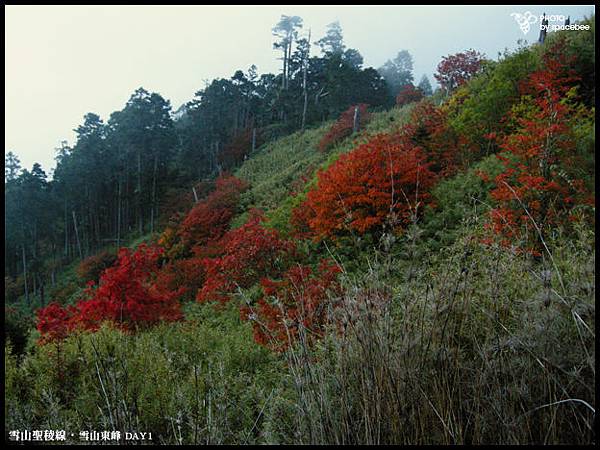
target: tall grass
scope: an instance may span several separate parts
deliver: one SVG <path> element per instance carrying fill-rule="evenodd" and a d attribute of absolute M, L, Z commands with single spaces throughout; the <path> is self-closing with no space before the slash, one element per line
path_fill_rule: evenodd
<path fill-rule="evenodd" d="M 303 338 L 288 354 L 289 372 L 296 394 L 296 412 L 291 418 L 297 442 L 307 444 L 588 444 L 594 441 L 595 400 L 595 309 L 593 232 L 582 232 L 576 241 L 560 240 L 552 247 L 558 273 L 502 248 L 484 249 L 473 234 L 464 234 L 452 247 L 419 268 L 416 275 L 399 284 L 394 258 L 384 254 L 377 257 L 364 277 L 350 281 L 343 298 L 336 300 L 341 306 L 330 312 L 335 327 L 321 345 L 311 348 Z"/>

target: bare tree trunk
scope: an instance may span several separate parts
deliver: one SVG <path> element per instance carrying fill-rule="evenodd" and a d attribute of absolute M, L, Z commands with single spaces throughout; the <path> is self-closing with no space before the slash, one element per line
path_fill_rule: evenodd
<path fill-rule="evenodd" d="M 353 133 L 355 133 L 357 132 L 359 128 L 360 114 L 358 106 L 355 106 L 354 110 L 353 127 Z"/>
<path fill-rule="evenodd" d="M 116 236 L 117 247 L 121 246 L 120 245 L 121 220 L 122 200 L 122 183 L 120 178 L 119 176 L 118 185 L 118 190 L 117 213 L 117 238 Z"/>
<path fill-rule="evenodd" d="M 307 70 L 309 62 L 310 49 L 311 43 L 311 31 L 309 28 L 308 41 L 308 48 L 307 53 L 303 62 L 303 85 L 304 101 L 302 119 L 301 130 L 303 131 L 305 127 L 306 121 L 306 116 L 308 100 L 307 81 Z"/>
<path fill-rule="evenodd" d="M 64 254 L 68 259 L 69 253 L 69 248 L 68 231 L 69 225 L 68 220 L 67 205 L 67 201 L 65 197 L 64 212 L 64 219 L 65 233 Z"/>
<path fill-rule="evenodd" d="M 27 280 L 27 266 L 26 259 L 25 246 L 26 245 L 22 244 L 22 255 L 23 267 L 24 285 L 24 289 L 25 297 L 28 304 L 29 302 L 28 282 Z"/>
<path fill-rule="evenodd" d="M 41 306 L 44 307 L 45 305 L 45 296 L 43 280 L 41 278 L 40 280 L 40 298 Z"/>
<path fill-rule="evenodd" d="M 290 33 L 289 43 L 287 48 L 288 52 L 287 60 L 288 62 L 288 66 L 287 70 L 286 79 L 285 89 L 287 90 L 289 86 L 289 75 L 290 67 L 289 69 L 293 44 L 293 35 L 294 34 Z"/>
<path fill-rule="evenodd" d="M 75 211 L 73 209 L 72 214 L 74 226 L 74 227 L 78 249 L 80 258 L 83 259 L 83 256 L 81 244 L 78 231 Z"/>
<path fill-rule="evenodd" d="M 125 177 L 125 195 L 123 213 L 123 217 L 122 221 L 126 231 L 130 231 L 130 180 L 129 167 L 129 163 L 127 160 L 126 164 Z"/>
<path fill-rule="evenodd" d="M 100 221 L 99 209 L 97 207 L 94 212 L 94 222 L 95 226 L 96 234 L 95 248 L 98 248 L 98 245 L 101 239 L 102 233 L 102 229 Z M 106 222 L 108 223 L 108 219 Z"/>
<path fill-rule="evenodd" d="M 215 143 L 215 150 L 214 154 L 216 167 L 219 175 L 221 174 L 222 170 L 221 164 L 218 161 L 218 156 L 219 152 L 220 142 L 218 139 Z"/>
<path fill-rule="evenodd" d="M 141 151 L 138 151 L 137 158 L 138 162 L 137 163 L 138 167 L 137 180 L 137 194 L 138 212 L 138 216 L 139 232 L 141 236 L 143 233 L 143 223 L 142 204 L 142 200 L 141 196 L 142 192 L 141 185 Z"/>
<path fill-rule="evenodd" d="M 192 185 L 192 189 L 194 197 L 195 203 L 198 203 L 199 199 L 198 198 L 197 192 L 194 185 L 193 187 Z"/>
<path fill-rule="evenodd" d="M 252 139 L 252 150 L 250 151 L 254 152 L 255 151 L 256 141 L 256 128 L 253 128 Z"/>
<path fill-rule="evenodd" d="M 37 223 L 38 222 L 34 221 L 33 226 L 33 238 L 32 255 L 34 259 L 34 261 L 37 257 Z"/>
<path fill-rule="evenodd" d="M 154 224 L 157 205 L 156 204 L 156 183 L 158 163 L 158 158 L 155 154 L 154 163 L 153 173 L 152 194 L 152 199 L 151 222 L 151 233 L 155 232 L 154 231 Z"/>
<path fill-rule="evenodd" d="M 284 89 L 286 88 L 286 84 L 287 64 L 287 55 L 288 51 L 287 50 L 287 44 L 288 46 L 287 42 L 286 45 L 284 48 L 283 68 L 282 85 L 282 89 Z"/>

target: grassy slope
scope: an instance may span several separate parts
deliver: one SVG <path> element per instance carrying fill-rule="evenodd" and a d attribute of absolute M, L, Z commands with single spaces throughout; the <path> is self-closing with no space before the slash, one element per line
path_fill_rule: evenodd
<path fill-rule="evenodd" d="M 266 212 L 268 217 L 274 219 L 281 231 L 285 231 L 285 222 L 291 205 L 294 201 L 290 194 L 303 186 L 295 186 L 295 182 L 304 176 L 311 180 L 319 169 L 325 167 L 341 154 L 354 148 L 356 142 L 376 133 L 389 133 L 403 124 L 409 119 L 411 105 L 401 108 L 395 107 L 387 111 L 373 113 L 370 121 L 362 131 L 343 140 L 326 152 L 320 152 L 317 148 L 319 141 L 332 125 L 330 122 L 303 132 L 297 132 L 262 146 L 236 171 L 235 175 L 250 182 L 251 187 L 242 197 L 241 208 L 243 212 L 250 208 L 259 208 Z M 240 225 L 246 218 L 245 211 L 234 221 L 234 226 Z"/>

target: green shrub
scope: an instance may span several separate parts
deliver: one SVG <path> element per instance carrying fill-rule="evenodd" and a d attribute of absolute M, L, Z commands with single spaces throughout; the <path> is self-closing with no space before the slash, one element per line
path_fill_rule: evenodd
<path fill-rule="evenodd" d="M 467 171 L 448 179 L 443 180 L 433 188 L 432 195 L 435 206 L 427 208 L 422 223 L 424 244 L 432 251 L 437 251 L 453 243 L 456 237 L 456 233 L 463 223 L 468 222 L 479 216 L 485 216 L 485 212 L 490 209 L 489 191 L 493 185 L 493 180 L 503 169 L 502 164 L 495 155 L 491 155 L 480 162 Z M 483 172 L 489 176 L 490 181 L 486 182 L 478 174 Z"/>
<path fill-rule="evenodd" d="M 29 333 L 33 325 L 33 319 L 29 311 L 25 311 L 17 306 L 11 306 L 5 305 L 4 327 L 5 329 L 5 339 L 11 343 L 11 346 L 16 354 L 21 354 L 25 349 Z"/>
<path fill-rule="evenodd" d="M 271 353 L 254 343 L 250 326 L 240 322 L 238 311 L 233 308 L 215 313 L 211 306 L 188 305 L 188 321 L 177 325 L 160 326 L 148 332 L 128 335 L 106 326 L 96 333 L 75 335 L 60 343 L 38 347 L 17 366 L 8 353 L 6 394 L 8 398 L 21 400 L 7 402 L 7 429 L 64 429 L 75 432 L 89 428 L 128 431 L 152 431 L 155 443 L 253 443 L 259 438 L 263 418 L 260 413 L 269 395 L 278 390 L 277 382 L 283 369 Z M 21 410 L 31 410 L 31 414 L 25 415 Z"/>
<path fill-rule="evenodd" d="M 536 47 L 527 47 L 523 46 L 512 52 L 505 51 L 499 61 L 488 63 L 483 73 L 477 76 L 457 91 L 447 104 L 449 111 L 449 123 L 458 133 L 469 138 L 481 151 L 482 156 L 494 150 L 483 135 L 495 131 L 500 131 L 502 124 L 502 119 L 520 98 L 519 83 L 540 66 L 540 54 Z"/>

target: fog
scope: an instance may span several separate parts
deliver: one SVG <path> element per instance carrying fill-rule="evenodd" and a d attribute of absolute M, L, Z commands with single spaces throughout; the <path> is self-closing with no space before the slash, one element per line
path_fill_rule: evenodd
<path fill-rule="evenodd" d="M 229 77 L 238 69 L 245 70 L 254 63 L 260 72 L 279 72 L 281 63 L 272 47 L 273 39 L 271 30 L 282 14 L 301 16 L 304 20 L 303 33 L 311 29 L 313 43 L 325 34 L 326 25 L 338 19 L 343 29 L 346 47 L 359 49 L 366 66 L 378 67 L 405 48 L 413 55 L 416 83 L 424 73 L 434 83 L 433 74 L 441 56 L 472 48 L 494 59 L 506 48 L 515 48 L 519 39 L 536 42 L 540 25 L 534 24 L 526 35 L 522 32 L 511 13 L 528 11 L 537 16 L 543 13 L 570 16 L 572 22 L 592 14 L 595 6 L 546 6 L 510 5 L 506 6 L 312 6 L 298 7 L 274 6 L 5 6 L 5 151 L 15 151 L 25 169 L 39 161 L 48 173 L 54 165 L 55 148 L 64 140 L 74 143 L 74 129 L 81 123 L 85 112 L 96 112 L 106 121 L 111 112 L 122 108 L 135 89 L 141 86 L 170 100 L 174 109 L 191 99 L 205 82 L 217 77 Z"/>

